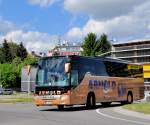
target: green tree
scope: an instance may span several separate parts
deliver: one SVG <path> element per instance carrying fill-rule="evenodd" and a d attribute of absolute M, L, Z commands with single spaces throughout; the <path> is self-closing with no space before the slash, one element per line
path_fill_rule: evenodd
<path fill-rule="evenodd" d="M 4 42 L 0 48 L 0 85 L 1 83 L 3 87 L 7 88 L 11 87 L 12 88 L 20 88 L 21 84 L 21 70 L 23 66 L 28 65 L 36 65 L 38 61 L 38 58 L 34 57 L 30 55 L 29 56 L 25 47 L 24 47 L 22 43 L 21 42 L 19 46 L 18 44 L 11 42 L 7 42 L 7 40 L 4 40 Z M 11 55 L 11 59 L 10 57 Z"/>
<path fill-rule="evenodd" d="M 2 52 L 4 55 L 3 54 L 4 58 L 4 62 L 9 62 L 9 64 L 12 60 L 12 55 L 10 49 L 9 44 L 8 44 L 6 39 L 4 39 L 2 50 Z"/>
<path fill-rule="evenodd" d="M 13 42 L 10 42 L 8 43 L 12 57 L 12 60 L 17 57 L 17 51 L 19 47 L 19 45 Z"/>
<path fill-rule="evenodd" d="M 30 55 L 28 55 L 27 58 L 24 59 L 23 64 L 24 65 L 37 65 L 39 58 L 37 57 L 33 57 Z"/>
<path fill-rule="evenodd" d="M 21 58 L 21 60 L 24 60 L 27 56 L 28 55 L 27 51 L 22 42 L 21 42 L 17 50 L 17 56 Z"/>
<path fill-rule="evenodd" d="M 4 59 L 5 61 L 4 56 L 2 49 L 1 47 L 0 50 L 0 63 L 4 63 Z"/>
<path fill-rule="evenodd" d="M 100 37 L 100 41 L 99 39 L 100 43 L 100 47 L 101 53 L 99 54 L 104 53 L 105 53 L 111 50 L 111 43 L 109 42 L 106 34 L 102 34 Z"/>
<path fill-rule="evenodd" d="M 20 60 L 22 60 L 27 57 L 27 53 L 28 54 L 26 49 L 21 42 L 19 45 L 13 42 L 7 42 L 7 40 L 4 40 L 3 46 L 0 48 L 0 63 L 9 62 L 11 63 L 13 60 L 14 59 L 18 57 L 22 59 Z M 11 58 L 12 59 L 6 58 L 10 56 L 11 54 Z"/>
<path fill-rule="evenodd" d="M 97 41 L 96 36 L 94 33 L 89 33 L 84 39 L 84 41 L 82 45 L 83 50 L 82 55 L 87 56 L 95 56 L 95 54 L 94 50 L 97 45 Z"/>
<path fill-rule="evenodd" d="M 22 63 L 21 58 L 19 57 L 17 57 L 13 59 L 12 64 L 18 65 Z"/>
<path fill-rule="evenodd" d="M 109 41 L 107 39 L 107 35 L 103 34 L 101 35 L 99 39 L 98 40 L 96 34 L 92 33 L 89 33 L 84 39 L 84 41 L 82 45 L 83 50 L 81 54 L 84 56 L 96 56 L 109 51 L 111 50 L 111 45 Z"/>

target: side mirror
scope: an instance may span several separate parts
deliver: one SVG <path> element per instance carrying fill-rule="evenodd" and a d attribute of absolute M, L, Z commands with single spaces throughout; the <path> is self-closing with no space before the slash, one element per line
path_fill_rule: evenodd
<path fill-rule="evenodd" d="M 65 63 L 65 73 L 69 73 L 71 68 L 71 64 L 69 63 Z"/>

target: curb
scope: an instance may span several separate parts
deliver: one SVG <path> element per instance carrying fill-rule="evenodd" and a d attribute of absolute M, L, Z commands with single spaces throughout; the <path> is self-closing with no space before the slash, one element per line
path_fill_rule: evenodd
<path fill-rule="evenodd" d="M 124 109 L 121 107 L 116 107 L 118 108 L 114 108 L 113 110 L 118 113 L 128 116 L 130 116 L 144 119 L 149 120 L 150 120 L 150 115 L 148 114 L 149 115 L 146 114 L 133 111 L 125 109 Z"/>

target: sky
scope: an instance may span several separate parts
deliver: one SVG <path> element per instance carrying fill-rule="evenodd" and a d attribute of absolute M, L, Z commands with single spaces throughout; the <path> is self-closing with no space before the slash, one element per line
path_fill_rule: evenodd
<path fill-rule="evenodd" d="M 112 42 L 122 42 L 135 40 L 142 39 L 150 39 L 150 0 L 0 0 L 0 43 L 2 43 L 3 39 L 7 39 L 14 42 L 18 43 L 22 42 L 29 51 L 34 51 L 38 52 L 43 51 L 47 51 L 51 49 L 58 44 L 59 40 L 63 41 L 67 41 L 70 43 L 75 43 L 82 42 L 85 36 L 90 32 L 94 32 L 99 36 L 104 33 L 108 35 L 109 40 Z"/>

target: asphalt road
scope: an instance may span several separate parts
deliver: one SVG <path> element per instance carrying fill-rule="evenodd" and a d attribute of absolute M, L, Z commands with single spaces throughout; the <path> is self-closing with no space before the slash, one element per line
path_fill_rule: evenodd
<path fill-rule="evenodd" d="M 67 108 L 62 111 L 57 111 L 57 107 L 51 106 L 41 107 L 37 107 L 32 104 L 0 104 L 0 125 L 150 125 L 150 119 L 146 119 L 134 117 L 127 114 L 121 114 L 115 111 L 114 109 L 120 106 L 116 104 L 115 104 L 110 107 L 106 107 L 98 106 L 95 108 L 97 109 L 87 110 L 83 106 L 79 106 L 71 108 L 72 107 Z"/>

